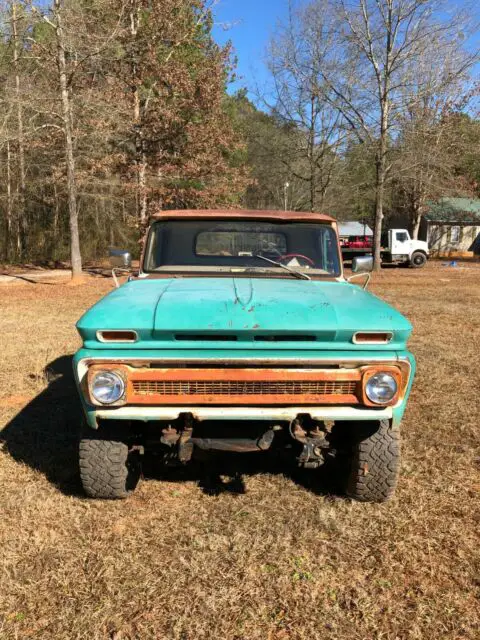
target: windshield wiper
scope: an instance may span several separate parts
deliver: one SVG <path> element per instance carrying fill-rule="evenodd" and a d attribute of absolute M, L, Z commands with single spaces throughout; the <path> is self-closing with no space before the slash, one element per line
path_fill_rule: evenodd
<path fill-rule="evenodd" d="M 253 257 L 261 259 L 273 265 L 280 267 L 284 269 L 296 277 L 303 279 L 311 280 L 311 277 L 301 272 L 295 270 L 279 262 L 272 260 L 261 255 L 257 254 Z"/>

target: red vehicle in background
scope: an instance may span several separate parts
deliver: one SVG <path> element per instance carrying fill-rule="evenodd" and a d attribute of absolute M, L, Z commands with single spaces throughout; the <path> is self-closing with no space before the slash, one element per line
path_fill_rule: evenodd
<path fill-rule="evenodd" d="M 340 242 L 343 260 L 348 261 L 353 259 L 355 256 L 368 255 L 372 254 L 373 246 L 373 236 L 349 236 L 347 237 L 341 237 Z"/>
<path fill-rule="evenodd" d="M 346 239 L 341 239 L 341 246 L 346 248 L 355 249 L 372 249 L 373 245 L 373 238 L 366 236 L 351 236 Z"/>

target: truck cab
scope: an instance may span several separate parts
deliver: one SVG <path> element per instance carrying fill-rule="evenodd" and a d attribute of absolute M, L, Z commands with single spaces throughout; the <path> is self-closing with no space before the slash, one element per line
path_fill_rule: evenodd
<path fill-rule="evenodd" d="M 382 243 L 382 260 L 386 263 L 404 264 L 416 268 L 421 268 L 426 264 L 429 254 L 428 244 L 425 242 L 411 239 L 409 232 L 405 229 L 390 229 L 384 239 L 386 242 Z"/>
<path fill-rule="evenodd" d="M 85 416 L 85 427 L 79 445 L 80 475 L 86 494 L 95 498 L 126 498 L 138 484 L 145 456 L 154 456 L 159 465 L 187 465 L 214 452 L 248 452 L 263 456 L 274 455 L 317 473 L 319 468 L 333 462 L 340 468 L 346 494 L 361 501 L 383 502 L 391 497 L 397 482 L 400 454 L 400 426 L 415 375 L 415 359 L 406 346 L 413 327 L 399 312 L 364 289 L 372 264 L 371 257 L 355 258 L 353 279 L 344 275 L 336 220 L 324 214 L 294 212 L 220 210 L 216 211 L 165 211 L 152 219 L 138 270 L 132 272 L 129 252 L 112 251 L 112 266 L 129 271 L 128 281 L 107 295 L 83 315 L 76 325 L 84 345 L 74 357 L 75 376 Z"/>

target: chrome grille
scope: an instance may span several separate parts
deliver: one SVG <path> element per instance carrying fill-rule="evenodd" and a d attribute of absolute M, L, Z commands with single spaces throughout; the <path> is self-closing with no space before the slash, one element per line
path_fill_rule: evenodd
<path fill-rule="evenodd" d="M 356 390 L 356 381 L 230 381 L 226 380 L 210 381 L 195 380 L 189 381 L 173 381 L 165 380 L 145 381 L 135 380 L 133 384 L 133 390 L 136 395 L 189 396 L 201 395 L 216 396 L 272 395 L 354 395 Z"/>

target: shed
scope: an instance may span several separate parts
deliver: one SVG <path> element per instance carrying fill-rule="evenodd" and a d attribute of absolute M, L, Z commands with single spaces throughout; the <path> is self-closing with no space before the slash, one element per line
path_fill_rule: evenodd
<path fill-rule="evenodd" d="M 339 233 L 340 237 L 349 237 L 353 236 L 358 237 L 372 237 L 373 233 L 372 229 L 366 224 L 359 221 L 350 221 L 346 222 L 338 222 L 339 229 Z"/>
<path fill-rule="evenodd" d="M 465 198 L 443 198 L 428 205 L 428 209 L 423 218 L 421 234 L 427 239 L 431 253 L 435 255 L 447 255 L 453 252 L 473 252 L 480 255 L 480 200 Z"/>

